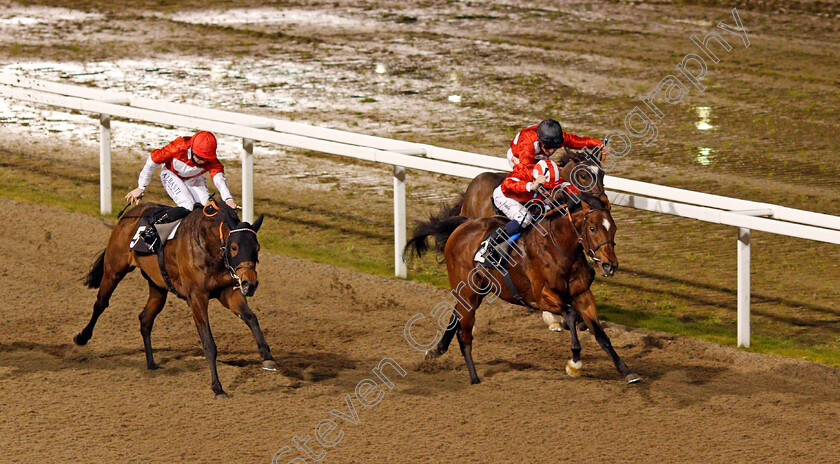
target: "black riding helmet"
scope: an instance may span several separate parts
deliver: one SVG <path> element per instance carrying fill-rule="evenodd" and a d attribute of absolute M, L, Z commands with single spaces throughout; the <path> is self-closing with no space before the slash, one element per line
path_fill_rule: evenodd
<path fill-rule="evenodd" d="M 553 149 L 560 148 L 564 142 L 564 134 L 561 126 L 559 122 L 553 119 L 546 119 L 539 124 L 537 128 L 537 134 L 540 143 L 544 149 Z"/>

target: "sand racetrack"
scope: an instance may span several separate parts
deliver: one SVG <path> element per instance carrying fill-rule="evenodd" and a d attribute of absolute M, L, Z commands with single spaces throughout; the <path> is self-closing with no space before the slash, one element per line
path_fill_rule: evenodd
<path fill-rule="evenodd" d="M 100 219 L 63 210 L 5 201 L 0 213 L 3 232 L 0 244 L 0 280 L 5 296 L 0 304 L 1 462 L 269 462 L 277 450 L 308 434 L 335 409 L 348 411 L 344 396 L 350 394 L 359 420 L 356 425 L 336 419 L 344 434 L 339 444 L 327 450 L 322 462 L 346 463 L 395 462 L 835 462 L 840 461 L 840 371 L 819 364 L 750 353 L 695 340 L 613 326 L 608 331 L 620 355 L 646 379 L 642 384 L 626 387 L 590 334 L 582 335 L 584 376 L 573 380 L 562 369 L 569 354 L 567 333 L 548 333 L 538 316 L 499 302 L 479 308 L 475 354 L 482 385 L 470 386 L 461 354 L 455 348 L 434 364 L 421 362 L 423 356 L 404 341 L 403 327 L 412 314 L 428 313 L 447 293 L 426 285 L 354 273 L 341 269 L 262 253 L 259 290 L 251 300 L 281 371 L 261 371 L 259 355 L 247 327 L 215 301 L 211 306 L 211 324 L 219 348 L 221 381 L 231 398 L 215 401 L 209 387 L 209 374 L 189 311 L 183 302 L 171 297 L 155 326 L 153 341 L 161 371 L 146 371 L 137 316 L 146 300 L 146 284 L 136 271 L 118 288 L 87 347 L 74 347 L 71 337 L 87 323 L 95 291 L 84 288 L 80 280 L 110 231 Z M 388 370 L 395 385 L 376 406 L 364 407 L 354 397 L 354 387 L 385 357 L 393 357 L 407 372 L 404 378 Z M 314 462 L 298 452 L 284 455 L 283 463 L 298 457 Z M 325 450 L 313 440 L 309 443 L 316 454 Z"/>

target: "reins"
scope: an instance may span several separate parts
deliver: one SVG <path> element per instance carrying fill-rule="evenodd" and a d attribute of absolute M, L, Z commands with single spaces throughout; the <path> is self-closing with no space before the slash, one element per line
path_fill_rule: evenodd
<path fill-rule="evenodd" d="M 557 212 L 563 213 L 564 212 L 577 236 L 580 247 L 584 252 L 586 256 L 596 263 L 602 262 L 596 255 L 597 250 L 608 244 L 615 246 L 615 242 L 611 240 L 604 241 L 593 248 L 591 245 L 591 238 L 586 230 L 586 226 L 588 219 L 588 215 L 597 210 L 591 210 L 584 213 L 584 219 L 581 225 L 581 231 L 575 226 L 567 205 L 563 204 L 551 210 L 545 215 L 549 217 L 549 236 L 555 248 L 571 261 L 574 261 L 573 257 L 569 256 L 559 245 L 553 235 L 553 229 L 551 225 L 554 218 L 553 215 Z"/>

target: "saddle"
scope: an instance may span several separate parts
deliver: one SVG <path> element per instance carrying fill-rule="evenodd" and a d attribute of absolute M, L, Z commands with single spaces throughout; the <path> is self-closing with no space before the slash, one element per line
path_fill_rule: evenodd
<path fill-rule="evenodd" d="M 162 249 L 166 241 L 174 237 L 176 231 L 181 222 L 181 219 L 171 222 L 158 224 L 156 223 L 164 217 L 171 208 L 167 206 L 152 209 L 142 216 L 138 223 L 138 227 L 129 245 L 130 250 L 140 255 L 147 255 L 156 254 L 158 250 Z"/>

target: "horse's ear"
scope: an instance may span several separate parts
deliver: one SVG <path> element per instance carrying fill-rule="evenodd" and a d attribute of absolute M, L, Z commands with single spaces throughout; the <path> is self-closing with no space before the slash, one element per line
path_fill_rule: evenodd
<path fill-rule="evenodd" d="M 254 232 L 258 232 L 262 224 L 264 218 L 264 214 L 260 214 L 259 216 L 254 222 L 251 227 L 251 228 Z"/>

